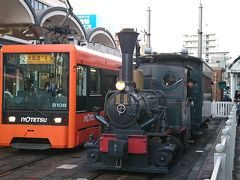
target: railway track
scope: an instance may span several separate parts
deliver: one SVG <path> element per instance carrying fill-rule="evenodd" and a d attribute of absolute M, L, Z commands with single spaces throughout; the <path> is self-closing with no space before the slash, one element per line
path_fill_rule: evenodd
<path fill-rule="evenodd" d="M 91 170 L 84 167 L 84 163 L 86 163 L 86 152 L 84 149 L 62 150 L 30 151 L 22 151 L 11 148 L 0 148 L 0 180 L 31 179 L 36 179 L 34 180 L 42 179 L 46 180 L 51 179 L 75 180 L 79 179 L 94 180 L 159 180 L 157 179 L 166 180 L 194 180 L 197 176 L 198 172 L 202 167 L 202 163 L 206 157 L 213 142 L 221 128 L 221 121 L 211 121 L 207 123 L 209 127 L 203 130 L 203 136 L 200 136 L 192 141 L 189 148 L 185 154 L 178 159 L 170 169 L 169 174 L 153 174 L 129 172 L 109 171 Z"/>
<path fill-rule="evenodd" d="M 42 160 L 46 159 L 52 156 L 52 155 L 47 153 L 40 154 L 42 153 L 31 151 L 33 152 L 28 151 L 24 151 L 18 150 L 11 148 L 7 148 L 5 149 L 1 149 L 0 162 L 0 178 L 7 176 L 13 172 L 18 171 L 18 170 L 27 166 L 30 166 L 35 164 Z"/>

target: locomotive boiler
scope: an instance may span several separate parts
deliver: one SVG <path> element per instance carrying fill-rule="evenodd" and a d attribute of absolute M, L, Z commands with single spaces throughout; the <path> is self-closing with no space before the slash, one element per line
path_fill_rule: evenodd
<path fill-rule="evenodd" d="M 124 29 L 116 35 L 118 35 L 122 53 L 122 80 L 117 82 L 116 85 L 117 90 L 109 92 L 105 97 L 104 116 L 100 114 L 100 108 L 95 108 L 95 117 L 102 125 L 102 133 L 99 139 L 95 140 L 91 140 L 86 144 L 87 150 L 88 167 L 99 169 L 121 170 L 158 173 L 167 172 L 173 158 L 178 152 L 180 148 L 178 139 L 168 133 L 167 113 L 166 115 L 167 109 L 165 95 L 161 90 L 152 90 L 154 89 L 141 90 L 137 89 L 134 81 L 133 80 L 133 52 L 137 41 L 138 33 L 131 29 Z"/>

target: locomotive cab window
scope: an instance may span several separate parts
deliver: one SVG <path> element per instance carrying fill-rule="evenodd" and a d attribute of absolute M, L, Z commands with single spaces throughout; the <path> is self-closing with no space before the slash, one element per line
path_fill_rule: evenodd
<path fill-rule="evenodd" d="M 163 76 L 162 83 L 164 87 L 169 88 L 174 86 L 179 82 L 179 78 L 178 78 L 177 74 L 176 74 L 173 72 L 168 72 Z"/>

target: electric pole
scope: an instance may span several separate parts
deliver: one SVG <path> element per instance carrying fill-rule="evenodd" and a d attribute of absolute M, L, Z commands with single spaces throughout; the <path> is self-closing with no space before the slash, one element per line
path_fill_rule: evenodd
<path fill-rule="evenodd" d="M 202 9 L 203 9 L 201 1 L 200 0 L 199 13 L 199 22 L 198 37 L 198 57 L 201 58 L 202 58 L 202 36 L 203 32 L 202 31 Z"/>

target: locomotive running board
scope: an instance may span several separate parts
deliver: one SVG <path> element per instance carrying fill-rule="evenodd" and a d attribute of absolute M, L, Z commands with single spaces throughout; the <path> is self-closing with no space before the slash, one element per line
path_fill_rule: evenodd
<path fill-rule="evenodd" d="M 143 168 L 137 167 L 131 167 L 127 168 L 121 167 L 122 168 L 118 167 L 104 165 L 100 163 L 93 164 L 89 163 L 83 163 L 84 167 L 85 167 L 97 170 L 104 170 L 121 171 L 126 171 L 137 172 L 152 173 L 161 174 L 159 173 L 166 174 L 170 172 L 169 169 L 169 167 L 158 167 L 160 168 L 152 167 Z"/>

